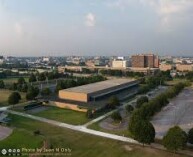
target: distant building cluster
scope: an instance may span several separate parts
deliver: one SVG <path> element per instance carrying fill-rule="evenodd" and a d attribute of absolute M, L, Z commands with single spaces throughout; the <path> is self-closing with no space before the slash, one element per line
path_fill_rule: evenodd
<path fill-rule="evenodd" d="M 162 71 L 173 71 L 173 73 L 182 72 L 184 72 L 193 71 L 193 60 L 190 56 L 189 59 L 187 56 L 186 58 L 182 57 L 164 57 L 161 62 L 160 65 L 159 69 Z"/>
<path fill-rule="evenodd" d="M 162 56 L 158 56 L 152 53 L 142 54 L 137 54 L 130 56 L 119 56 L 121 57 L 113 56 L 72 56 L 56 57 L 52 56 L 32 57 L 26 57 L 0 56 L 0 64 L 2 68 L 8 66 L 11 68 L 19 67 L 20 68 L 29 68 L 44 69 L 48 69 L 52 70 L 54 69 L 58 69 L 58 71 L 62 73 L 66 72 L 67 73 L 71 72 L 78 73 L 97 73 L 104 69 L 109 70 L 117 70 L 137 72 L 146 73 L 144 74 L 152 73 L 152 74 L 158 70 L 165 71 L 172 71 L 172 73 L 178 73 L 182 72 L 193 71 L 193 57 L 182 57 Z M 16 68 L 11 70 L 17 70 Z"/>

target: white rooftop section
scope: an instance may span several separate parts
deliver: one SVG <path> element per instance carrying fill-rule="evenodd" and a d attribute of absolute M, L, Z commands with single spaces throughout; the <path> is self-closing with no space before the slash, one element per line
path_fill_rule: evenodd
<path fill-rule="evenodd" d="M 129 83 L 133 83 L 132 82 L 137 80 L 133 79 L 126 79 L 120 78 L 122 79 L 113 79 L 99 82 L 95 83 L 93 83 L 89 84 L 76 87 L 69 88 L 67 89 L 63 89 L 66 91 L 80 93 L 92 93 L 103 90 L 107 89 L 121 85 Z"/>

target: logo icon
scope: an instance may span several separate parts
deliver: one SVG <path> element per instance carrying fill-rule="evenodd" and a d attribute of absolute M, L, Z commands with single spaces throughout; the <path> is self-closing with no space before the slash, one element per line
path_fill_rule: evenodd
<path fill-rule="evenodd" d="M 4 155 L 6 155 L 7 151 L 6 149 L 2 149 L 1 153 Z"/>

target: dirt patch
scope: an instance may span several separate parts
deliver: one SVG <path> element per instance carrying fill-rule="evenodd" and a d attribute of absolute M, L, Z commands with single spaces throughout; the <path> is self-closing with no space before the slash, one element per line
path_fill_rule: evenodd
<path fill-rule="evenodd" d="M 122 146 L 126 149 L 124 150 L 131 151 L 134 149 L 132 148 L 128 145 L 127 145 Z"/>
<path fill-rule="evenodd" d="M 122 109 L 119 111 L 123 119 L 121 123 L 115 123 L 111 117 L 108 117 L 99 123 L 99 125 L 100 127 L 105 129 L 108 130 L 124 130 L 128 128 L 128 126 L 129 116 L 127 115 L 125 110 L 123 109 Z"/>
<path fill-rule="evenodd" d="M 145 151 L 150 154 L 155 154 L 156 155 L 157 154 L 157 150 L 155 149 L 150 148 L 152 147 L 145 147 Z"/>
<path fill-rule="evenodd" d="M 13 130 L 11 128 L 5 127 L 0 125 L 0 141 L 6 138 L 11 134 Z"/>

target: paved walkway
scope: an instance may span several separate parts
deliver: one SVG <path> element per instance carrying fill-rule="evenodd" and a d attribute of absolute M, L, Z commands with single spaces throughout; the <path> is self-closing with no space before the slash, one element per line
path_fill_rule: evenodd
<path fill-rule="evenodd" d="M 115 109 L 97 118 L 92 120 L 82 126 L 87 127 L 88 127 L 88 126 L 101 120 L 109 116 L 114 112 L 122 108 L 124 108 L 129 104 L 133 104 L 131 103 L 136 102 L 137 98 L 138 97 L 135 98 L 131 101 L 127 102 L 123 102 L 122 105 Z"/>
<path fill-rule="evenodd" d="M 123 142 L 127 142 L 132 144 L 143 145 L 138 142 L 134 140 L 131 138 L 120 136 L 108 133 L 98 131 L 86 128 L 85 126 L 77 126 L 64 123 L 58 122 L 59 121 L 50 120 L 45 118 L 39 117 L 32 115 L 31 115 L 24 113 L 8 110 L 7 111 L 7 112 L 13 114 L 21 116 L 28 118 L 29 118 L 43 122 L 53 125 L 63 128 L 67 128 L 72 130 L 79 131 L 84 133 L 88 133 L 89 134 L 98 136 L 115 140 Z M 148 147 L 149 147 L 161 150 L 166 150 L 162 145 L 155 143 L 154 143 L 149 146 L 150 145 L 145 145 Z M 184 151 L 178 151 L 178 153 L 190 156 L 193 156 L 193 155 L 192 151 L 186 150 L 182 150 Z"/>
<path fill-rule="evenodd" d="M 0 124 L 0 141 L 6 138 L 12 133 L 12 129 L 7 127 L 1 126 Z"/>
<path fill-rule="evenodd" d="M 82 132 L 94 135 L 103 137 L 112 139 L 124 142 L 127 142 L 135 144 L 139 144 L 139 143 L 131 138 L 120 136 L 112 134 L 102 132 L 89 129 L 84 126 L 77 126 L 64 123 L 52 120 L 47 119 L 45 118 L 39 117 L 32 115 L 24 113 L 14 111 L 10 110 L 7 110 L 7 112 L 13 114 L 21 116 L 28 118 L 29 118 L 43 122 L 51 124 L 59 127 L 66 128 L 73 130 Z"/>

